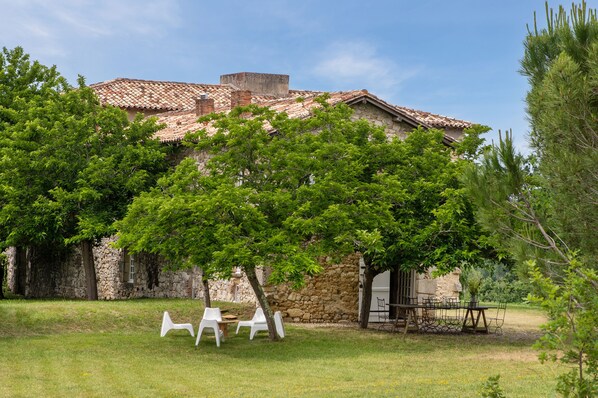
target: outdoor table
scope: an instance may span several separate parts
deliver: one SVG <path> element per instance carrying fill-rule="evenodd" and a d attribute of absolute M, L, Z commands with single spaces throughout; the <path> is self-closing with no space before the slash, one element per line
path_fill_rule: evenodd
<path fill-rule="evenodd" d="M 218 321 L 218 326 L 222 333 L 225 340 L 228 336 L 228 325 L 233 323 L 237 323 L 238 321 L 239 320 L 235 317 L 237 316 L 227 315 L 229 316 L 223 316 L 221 321 Z"/>
<path fill-rule="evenodd" d="M 487 309 L 496 308 L 491 306 L 465 306 L 466 312 L 462 327 L 462 331 L 466 332 L 481 333 L 489 333 L 487 321 L 485 316 L 485 312 Z M 480 317 L 483 321 L 483 327 L 479 327 Z M 473 315 L 475 311 L 478 315 Z"/>
<path fill-rule="evenodd" d="M 406 334 L 408 330 L 411 323 L 414 325 L 416 330 L 419 330 L 419 327 L 417 315 L 417 309 L 423 307 L 416 304 L 408 304 L 388 303 L 389 306 L 404 310 L 407 316 L 405 322 L 404 330 L 404 334 Z M 397 316 L 395 320 L 395 324 L 394 328 L 399 329 L 400 325 L 399 324 L 399 317 Z"/>
<path fill-rule="evenodd" d="M 485 333 L 489 333 L 487 319 L 486 321 L 485 311 L 492 308 L 497 308 L 492 306 L 483 306 L 455 305 L 440 303 L 436 303 L 432 305 L 428 304 L 407 304 L 389 303 L 388 306 L 404 310 L 406 314 L 404 329 L 404 333 L 406 334 L 410 326 L 414 326 L 416 331 L 423 330 L 423 326 L 419 324 L 417 311 L 418 309 L 429 310 L 447 310 L 464 309 L 466 310 L 461 327 L 461 332 Z M 400 324 L 401 320 L 397 317 L 395 321 L 394 329 L 400 329 Z M 480 319 L 483 321 L 480 326 Z"/>

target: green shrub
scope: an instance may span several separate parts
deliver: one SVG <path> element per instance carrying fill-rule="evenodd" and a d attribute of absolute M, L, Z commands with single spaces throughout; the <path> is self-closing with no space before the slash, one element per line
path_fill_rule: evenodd
<path fill-rule="evenodd" d="M 480 288 L 479 296 L 482 301 L 503 302 L 507 302 L 512 303 L 517 302 L 524 302 L 530 290 L 529 284 L 520 280 L 514 279 L 507 279 L 495 280 L 490 277 L 485 277 Z"/>
<path fill-rule="evenodd" d="M 488 378 L 486 382 L 484 383 L 480 392 L 482 398 L 505 398 L 504 392 L 499 385 L 500 374 L 495 376 L 492 376 Z"/>
<path fill-rule="evenodd" d="M 483 276 L 478 292 L 478 298 L 482 301 L 518 303 L 526 301 L 527 296 L 531 291 L 531 284 L 526 280 L 521 280 L 515 272 L 505 265 L 501 263 L 487 263 L 481 271 Z"/>

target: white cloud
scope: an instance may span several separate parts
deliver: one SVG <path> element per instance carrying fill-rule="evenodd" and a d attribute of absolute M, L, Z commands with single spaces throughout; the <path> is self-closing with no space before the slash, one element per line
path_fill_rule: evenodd
<path fill-rule="evenodd" d="M 52 2 L 45 5 L 47 14 L 54 16 L 57 20 L 65 23 L 70 31 L 88 36 L 113 36 L 127 34 L 139 34 L 155 36 L 161 35 L 165 29 L 179 25 L 179 10 L 177 0 L 105 0 L 100 2 L 85 0 L 63 0 L 58 2 Z"/>
<path fill-rule="evenodd" d="M 26 51 L 49 55 L 67 54 L 70 45 L 74 42 L 88 40 L 92 41 L 99 38 L 120 37 L 124 40 L 130 41 L 140 37 L 151 38 L 159 37 L 165 34 L 167 30 L 180 24 L 178 0 L 107 0 L 102 1 L 82 0 L 55 0 L 50 2 L 42 0 L 0 0 L 0 7 L 3 11 L 0 16 L 0 34 L 6 46 L 22 45 Z"/>
<path fill-rule="evenodd" d="M 364 88 L 382 97 L 393 97 L 400 88 L 401 83 L 417 75 L 419 71 L 415 68 L 407 68 L 399 66 L 388 57 L 377 54 L 375 49 L 367 43 L 361 42 L 349 42 L 335 43 L 325 51 L 313 69 L 314 74 L 333 83 L 336 89 L 342 90 Z"/>

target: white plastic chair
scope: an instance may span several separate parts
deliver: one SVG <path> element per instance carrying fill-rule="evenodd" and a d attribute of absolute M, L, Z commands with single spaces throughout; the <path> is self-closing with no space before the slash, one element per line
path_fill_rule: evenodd
<path fill-rule="evenodd" d="M 193 327 L 191 323 L 187 323 L 175 324 L 171 319 L 168 312 L 166 310 L 163 315 L 160 337 L 164 337 L 170 329 L 185 329 L 189 331 L 192 337 L 194 337 L 194 332 Z"/>
<path fill-rule="evenodd" d="M 255 312 L 253 317 L 251 320 L 243 321 L 239 321 L 238 324 L 236 331 L 236 334 L 240 333 L 239 332 L 240 327 L 250 327 L 253 334 L 255 334 L 254 329 L 255 325 L 258 324 L 264 324 L 266 323 L 266 319 L 263 311 L 261 307 L 258 307 Z"/>
<path fill-rule="evenodd" d="M 280 338 L 284 338 L 285 336 L 285 332 L 283 319 L 280 311 L 276 311 L 274 315 L 274 319 L 277 332 Z"/>
<path fill-rule="evenodd" d="M 283 319 L 280 311 L 276 311 L 274 315 L 274 319 L 276 331 L 280 338 L 285 338 L 285 333 Z M 258 331 L 267 331 L 268 329 L 267 324 L 265 319 L 263 322 L 255 323 L 252 327 L 250 334 L 250 340 L 254 340 L 253 339 L 255 335 Z"/>
<path fill-rule="evenodd" d="M 217 347 L 220 347 L 220 340 L 222 332 L 219 328 L 218 322 L 222 321 L 221 312 L 219 308 L 211 308 L 207 307 L 209 308 L 205 308 L 203 316 L 199 326 L 197 337 L 195 345 L 198 346 L 202 333 L 205 328 L 213 329 L 215 335 Z"/>

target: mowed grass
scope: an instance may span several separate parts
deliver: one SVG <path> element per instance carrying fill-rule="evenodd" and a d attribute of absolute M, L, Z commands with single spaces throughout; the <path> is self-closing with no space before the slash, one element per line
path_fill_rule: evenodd
<path fill-rule="evenodd" d="M 7 397 L 304 397 L 478 397 L 480 387 L 489 376 L 501 374 L 500 384 L 508 397 L 554 397 L 555 376 L 564 369 L 540 363 L 531 345 L 538 335 L 543 316 L 538 310 L 524 307 L 509 308 L 503 335 L 472 335 L 396 334 L 374 329 L 360 330 L 355 325 L 329 326 L 286 324 L 287 336 L 282 342 L 271 343 L 263 331 L 251 342 L 246 328 L 237 336 L 233 333 L 218 349 L 212 335 L 204 335 L 198 347 L 187 331 L 172 331 L 164 338 L 159 337 L 162 313 L 167 309 L 175 322 L 192 322 L 196 329 L 204 309 L 198 300 L 146 300 L 84 302 L 86 301 L 0 300 L 0 396 Z M 217 304 L 246 320 L 251 314 L 251 308 L 229 303 Z"/>

